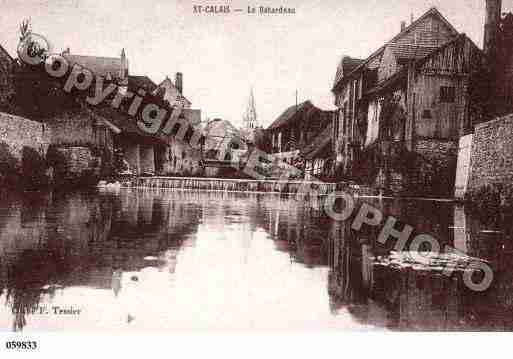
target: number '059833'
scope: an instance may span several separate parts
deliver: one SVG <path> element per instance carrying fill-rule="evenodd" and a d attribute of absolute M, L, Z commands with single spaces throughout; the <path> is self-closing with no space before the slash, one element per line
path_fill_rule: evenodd
<path fill-rule="evenodd" d="M 6 344 L 6 349 L 15 350 L 33 350 L 37 349 L 37 342 L 33 341 L 7 341 Z"/>

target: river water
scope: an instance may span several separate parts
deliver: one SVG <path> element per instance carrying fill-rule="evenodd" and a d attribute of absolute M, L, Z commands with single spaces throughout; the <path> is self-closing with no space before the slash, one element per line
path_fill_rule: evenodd
<path fill-rule="evenodd" d="M 491 287 L 487 291 L 475 292 L 465 287 L 457 275 L 443 276 L 428 270 L 387 270 L 374 264 L 373 259 L 379 255 L 386 255 L 391 248 L 377 246 L 375 230 L 356 232 L 350 228 L 350 223 L 333 221 L 325 215 L 319 203 L 307 203 L 278 195 L 140 189 L 122 189 L 114 193 L 85 192 L 75 193 L 32 193 L 24 195 L 0 192 L 0 330 L 30 331 L 35 330 L 69 331 L 172 330 L 207 329 L 249 330 L 256 329 L 380 331 L 389 330 L 513 330 L 513 247 L 507 230 L 484 225 L 467 213 L 463 207 L 449 202 L 401 200 L 369 200 L 387 215 L 392 215 L 415 228 L 416 232 L 429 233 L 440 241 L 472 256 L 490 261 L 495 273 Z"/>

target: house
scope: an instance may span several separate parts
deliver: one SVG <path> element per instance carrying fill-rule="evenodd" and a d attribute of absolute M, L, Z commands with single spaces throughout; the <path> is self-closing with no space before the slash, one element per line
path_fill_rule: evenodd
<path fill-rule="evenodd" d="M 160 175 L 198 175 L 202 170 L 200 165 L 201 157 L 201 151 L 171 136 L 166 139 L 159 139 L 141 134 L 132 121 L 127 121 L 124 115 L 110 109 L 99 109 L 95 108 L 92 112 L 96 114 L 101 113 L 101 118 L 108 121 L 96 121 L 96 127 L 103 127 L 113 149 L 121 151 L 133 174 Z M 201 119 L 201 110 L 191 109 L 191 102 L 182 95 L 183 87 L 183 75 L 177 72 L 174 84 L 168 77 L 157 86 L 149 77 L 142 75 L 130 75 L 127 57 L 123 49 L 120 58 L 109 58 L 103 57 L 70 55 L 68 50 L 67 59 L 90 69 L 94 72 L 114 81 L 122 86 L 126 86 L 130 92 L 135 93 L 142 89 L 147 95 L 169 103 L 170 108 L 175 108 L 180 101 L 184 109 L 181 116 L 193 127 L 197 127 Z M 108 125 L 108 123 L 114 124 L 114 129 Z"/>
<path fill-rule="evenodd" d="M 92 178 L 112 175 L 115 146 L 116 129 L 110 123 L 110 118 L 104 116 L 102 106 L 88 106 L 84 100 L 72 94 L 66 93 L 59 82 L 38 70 L 28 69 L 19 70 L 16 78 L 17 88 L 20 92 L 17 97 L 23 110 L 22 114 L 33 120 L 44 124 L 44 128 L 50 143 L 50 148 L 47 154 L 47 160 L 56 178 L 72 182 L 87 175 Z M 96 75 L 115 82 L 122 88 L 127 88 L 129 71 L 127 58 L 124 49 L 120 52 L 120 57 L 112 57 L 90 56 L 74 54 L 68 48 L 61 53 L 71 66 L 79 65 L 88 69 Z"/>
<path fill-rule="evenodd" d="M 174 84 L 167 76 L 158 86 L 154 91 L 154 94 L 159 94 L 173 106 L 177 105 L 180 102 L 183 106 L 184 109 L 191 109 L 191 103 L 183 94 L 183 73 L 177 72 L 175 76 L 175 80 Z"/>
<path fill-rule="evenodd" d="M 304 171 L 305 179 L 329 180 L 333 179 L 333 166 L 334 162 L 333 141 L 333 124 L 331 120 L 327 127 L 307 145 L 300 150 L 300 155 L 304 162 Z"/>
<path fill-rule="evenodd" d="M 459 137 L 473 130 L 474 125 L 483 121 L 486 96 L 483 85 L 488 75 L 485 54 L 464 34 L 459 34 L 436 8 L 432 8 L 408 26 L 403 22 L 399 34 L 364 60 L 343 57 L 337 69 L 333 91 L 338 113 L 332 130 L 335 140 L 336 168 L 339 175 L 372 185 L 386 192 L 405 194 L 447 195 L 453 189 Z"/>
<path fill-rule="evenodd" d="M 333 112 L 321 110 L 312 104 L 310 100 L 304 102 L 290 107 L 283 112 L 265 131 L 265 135 L 268 139 L 267 141 L 270 145 L 270 152 L 282 160 L 288 163 L 304 169 L 304 160 L 300 157 L 301 150 L 309 144 L 329 125 L 332 120 Z"/>
<path fill-rule="evenodd" d="M 110 57 L 90 56 L 71 54 L 70 48 L 68 48 L 61 54 L 69 63 L 70 67 L 77 64 L 90 70 L 97 76 L 102 76 L 107 80 L 115 81 L 119 85 L 123 85 L 128 86 L 129 68 L 129 63 L 124 49 L 121 50 L 120 57 Z"/>
<path fill-rule="evenodd" d="M 205 140 L 204 141 L 203 155 L 205 164 L 205 173 L 207 177 L 230 176 L 236 176 L 240 175 L 237 170 L 233 168 L 230 161 L 237 161 L 236 155 L 240 161 L 243 155 L 247 154 L 249 148 L 246 139 L 242 137 L 241 132 L 230 122 L 219 118 L 215 118 L 207 122 L 204 127 L 203 132 Z"/>
<path fill-rule="evenodd" d="M 128 163 L 130 173 L 134 175 L 194 175 L 200 172 L 201 151 L 171 136 L 167 138 L 160 138 L 142 133 L 133 119 L 125 111 L 112 107 L 110 98 L 97 105 L 91 105 L 78 95 L 66 93 L 56 85 L 57 95 L 46 101 L 29 101 L 35 103 L 33 114 L 39 122 L 44 123 L 54 151 L 61 158 L 84 158 L 77 168 L 87 168 L 86 162 L 99 164 L 93 171 L 102 177 L 110 176 L 116 168 L 117 158 L 120 157 Z M 133 93 L 138 93 L 147 101 L 162 106 L 175 107 L 168 103 L 164 92 L 158 93 L 159 88 L 148 76 L 136 76 L 129 73 L 128 59 L 123 49 L 119 57 L 88 56 L 72 54 L 68 48 L 62 55 L 71 63 L 85 67 L 95 74 L 118 84 L 121 91 L 128 90 Z M 181 114 L 187 126 L 200 123 L 201 111 L 190 109 L 189 101 L 187 107 Z M 31 89 L 38 73 L 30 73 L 29 76 L 20 77 L 27 83 L 26 89 Z M 48 111 L 39 110 L 39 103 L 49 103 L 51 99 L 52 105 L 46 105 Z M 65 168 L 72 168 L 69 166 L 59 166 Z M 146 94 L 140 93 L 141 88 Z M 165 84 L 162 91 L 166 89 Z"/>

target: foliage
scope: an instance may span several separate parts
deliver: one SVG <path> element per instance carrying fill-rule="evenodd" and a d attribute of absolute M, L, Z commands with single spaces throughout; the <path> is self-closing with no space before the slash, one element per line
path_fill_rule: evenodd
<path fill-rule="evenodd" d="M 394 131 L 394 126 L 397 126 L 396 121 L 395 115 L 400 111 L 404 112 L 404 110 L 400 104 L 401 96 L 391 93 L 381 99 L 381 109 L 379 121 L 381 129 L 380 130 L 380 134 L 381 138 L 386 139 L 391 139 Z"/>
<path fill-rule="evenodd" d="M 44 69 L 43 65 L 38 66 L 19 66 L 15 71 L 14 75 L 15 95 L 14 99 L 18 114 L 35 120 L 39 120 L 53 116 L 66 111 L 81 108 L 76 98 L 64 91 L 62 81 L 49 76 Z"/>
<path fill-rule="evenodd" d="M 17 168 L 16 159 L 12 155 L 8 144 L 0 141 L 0 187 L 12 186 L 16 184 L 19 178 L 19 169 Z"/>
<path fill-rule="evenodd" d="M 37 190 L 48 186 L 49 180 L 46 174 L 47 167 L 45 159 L 33 148 L 26 146 L 22 147 L 22 158 L 20 167 L 18 160 L 11 154 L 8 144 L 2 142 L 0 145 L 0 187 L 20 187 L 29 190 Z"/>
<path fill-rule="evenodd" d="M 32 30 L 30 20 L 24 19 L 20 25 L 19 30 L 20 28 L 20 43 L 27 48 L 27 54 L 32 57 L 39 57 L 44 59 L 46 55 L 47 49 L 35 39 L 32 35 Z M 23 62 L 20 63 L 24 66 Z"/>
<path fill-rule="evenodd" d="M 410 192 L 420 196 L 430 194 L 436 191 L 435 195 L 444 196 L 449 196 L 447 192 L 453 188 L 453 184 L 447 183 L 447 179 L 443 176 L 439 176 L 436 171 L 440 169 L 440 165 L 431 161 L 424 157 L 414 152 L 407 150 L 403 143 L 390 141 L 378 141 L 357 154 L 357 158 L 348 176 L 351 179 L 355 179 L 358 183 L 371 186 L 375 185 L 380 182 L 378 177 L 381 171 L 384 189 L 390 188 L 393 173 L 400 175 L 407 181 L 403 183 L 403 188 L 404 194 Z"/>
<path fill-rule="evenodd" d="M 500 184 L 489 184 L 481 187 L 476 190 L 469 192 L 466 196 L 465 200 L 471 211 L 479 217 L 482 221 L 487 222 L 496 221 L 502 214 L 509 213 L 513 210 L 513 189 L 508 186 L 504 186 Z"/>
<path fill-rule="evenodd" d="M 23 180 L 24 188 L 34 190 L 40 189 L 47 186 L 49 183 L 46 173 L 46 162 L 44 158 L 37 151 L 30 147 L 24 146 L 22 150 L 22 166 Z"/>

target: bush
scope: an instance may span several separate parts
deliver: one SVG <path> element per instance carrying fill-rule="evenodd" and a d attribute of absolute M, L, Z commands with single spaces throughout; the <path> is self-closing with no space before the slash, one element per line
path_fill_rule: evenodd
<path fill-rule="evenodd" d="M 25 188 L 30 189 L 40 189 L 47 186 L 49 181 L 46 175 L 46 161 L 37 151 L 30 147 L 24 146 L 22 150 L 22 162 L 23 184 Z"/>
<path fill-rule="evenodd" d="M 488 223 L 497 219 L 501 215 L 506 212 L 510 212 L 513 208 L 513 189 L 505 187 L 500 184 L 491 184 L 483 186 L 478 189 L 468 193 L 465 199 L 468 206 L 473 213 L 478 215 L 481 220 Z"/>
<path fill-rule="evenodd" d="M 3 142 L 0 142 L 0 186 L 12 186 L 16 185 L 20 177 L 19 168 L 18 169 L 16 158 L 13 157 L 10 151 L 9 145 Z"/>

